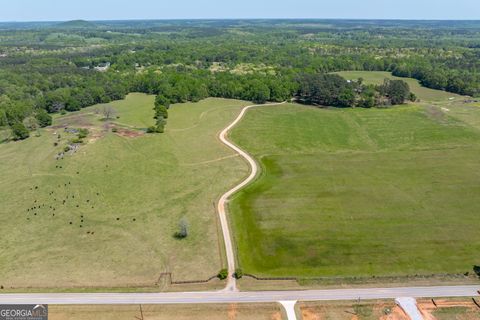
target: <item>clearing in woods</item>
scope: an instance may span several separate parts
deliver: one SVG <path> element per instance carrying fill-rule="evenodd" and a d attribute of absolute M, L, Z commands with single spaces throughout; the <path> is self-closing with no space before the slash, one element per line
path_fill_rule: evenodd
<path fill-rule="evenodd" d="M 0 232 L 2 236 L 2 246 L 0 250 L 0 264 L 1 284 L 6 288 L 48 288 L 153 286 L 161 272 L 173 272 L 174 280 L 205 279 L 217 273 L 222 264 L 217 227 L 217 219 L 213 204 L 222 193 L 233 185 L 249 170 L 246 164 L 216 139 L 218 132 L 233 120 L 246 102 L 221 99 L 207 99 L 200 102 L 172 105 L 165 134 L 147 135 L 141 130 L 153 124 L 153 97 L 142 94 L 131 94 L 124 100 L 110 103 L 118 117 L 110 122 L 101 121 L 103 106 L 92 106 L 79 112 L 56 117 L 52 128 L 40 130 L 41 137 L 33 137 L 21 142 L 0 144 Z M 75 153 L 68 152 L 61 161 L 55 157 L 75 135 L 65 131 L 64 125 L 72 129 L 83 127 L 91 132 Z M 173 237 L 183 216 L 188 222 L 189 237 L 178 241 Z"/>
<path fill-rule="evenodd" d="M 397 77 L 388 72 L 374 71 L 343 71 L 341 72 L 335 72 L 338 74 L 348 80 L 356 80 L 359 78 L 363 78 L 365 84 L 376 84 L 374 85 L 382 84 L 386 78 L 393 80 L 402 80 L 408 83 L 412 92 L 416 94 L 418 99 L 422 101 L 436 101 L 436 102 L 462 99 L 466 97 L 456 94 L 439 90 L 436 90 L 421 86 L 421 85 L 417 79 Z"/>
<path fill-rule="evenodd" d="M 233 141 L 256 158 L 262 168 L 260 178 L 235 196 L 230 205 L 240 265 L 245 272 L 269 276 L 387 276 L 441 273 L 463 273 L 472 270 L 472 266 L 480 261 L 480 222 L 476 213 L 480 212 L 480 204 L 477 200 L 480 190 L 480 129 L 479 124 L 480 108 L 474 106 L 464 107 L 449 106 L 450 113 L 432 105 L 409 105 L 383 109 L 323 109 L 299 105 L 289 105 L 253 108 L 230 134 Z"/>

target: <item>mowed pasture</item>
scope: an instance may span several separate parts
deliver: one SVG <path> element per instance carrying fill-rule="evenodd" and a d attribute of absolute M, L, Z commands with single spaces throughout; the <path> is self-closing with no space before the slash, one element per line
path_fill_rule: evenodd
<path fill-rule="evenodd" d="M 245 102 L 220 99 L 207 99 L 197 103 L 176 104 L 171 107 L 166 133 L 150 135 L 140 130 L 154 123 L 153 96 L 130 94 L 125 100 L 110 103 L 117 111 L 118 118 L 109 124 L 101 120 L 102 106 L 89 107 L 79 112 L 56 117 L 53 127 L 42 130 L 40 137 L 32 137 L 24 141 L 0 144 L 0 231 L 2 242 L 0 250 L 0 284 L 5 288 L 51 288 L 153 286 L 161 272 L 172 272 L 174 280 L 205 279 L 217 273 L 222 266 L 221 244 L 217 235 L 217 219 L 213 204 L 222 193 L 247 174 L 248 168 L 244 162 L 216 139 L 217 133 L 235 118 Z M 60 125 L 68 125 L 73 128 L 86 127 L 90 129 L 90 135 L 74 154 L 66 154 L 63 160 L 55 160 L 56 156 L 64 147 L 68 135 Z M 188 238 L 181 240 L 174 239 L 181 218 L 188 220 Z M 118 133 L 111 132 L 112 125 L 118 127 Z"/>
<path fill-rule="evenodd" d="M 465 97 L 460 95 L 444 91 L 431 89 L 421 85 L 418 80 L 410 78 L 404 78 L 393 76 L 390 72 L 372 71 L 345 71 L 336 73 L 348 80 L 356 80 L 359 78 L 363 78 L 365 84 L 373 84 L 378 85 L 383 83 L 385 79 L 396 80 L 402 80 L 408 83 L 412 92 L 416 95 L 418 99 L 428 101 L 438 101 L 436 102 L 444 101 L 464 99 Z"/>
<path fill-rule="evenodd" d="M 464 120 L 469 116 L 463 114 L 463 120 L 438 107 L 413 105 L 399 106 L 387 109 L 325 109 L 290 104 L 279 106 L 267 106 L 251 109 L 230 136 L 240 146 L 252 154 L 262 166 L 262 172 L 257 181 L 236 195 L 230 204 L 240 265 L 245 272 L 269 276 L 290 276 L 311 277 L 334 276 L 386 276 L 472 272 L 472 266 L 480 262 L 480 222 L 478 218 L 480 187 L 480 130 Z M 478 119 L 480 108 L 468 108 L 474 123 Z"/>

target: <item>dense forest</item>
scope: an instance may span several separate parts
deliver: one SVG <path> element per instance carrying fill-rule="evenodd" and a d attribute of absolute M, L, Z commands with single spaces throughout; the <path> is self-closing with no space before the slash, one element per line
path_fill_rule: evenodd
<path fill-rule="evenodd" d="M 149 129 L 162 132 L 166 119 L 165 110 L 173 103 L 199 100 L 209 96 L 248 100 L 260 103 L 268 101 L 282 101 L 294 98 L 303 103 L 344 107 L 371 107 L 402 103 L 415 98 L 404 81 L 389 81 L 378 87 L 363 85 L 362 80 L 348 81 L 330 72 L 349 70 L 388 71 L 397 76 L 416 78 L 426 87 L 472 96 L 480 96 L 480 23 L 464 21 L 454 22 L 420 21 L 280 20 L 216 20 L 212 21 L 136 21 L 48 23 L 18 23 L 0 24 L 0 128 L 11 128 L 14 139 L 25 139 L 31 130 L 51 124 L 51 113 L 75 111 L 90 105 L 121 99 L 129 92 L 143 92 L 157 95 L 156 110 L 157 126 Z"/>

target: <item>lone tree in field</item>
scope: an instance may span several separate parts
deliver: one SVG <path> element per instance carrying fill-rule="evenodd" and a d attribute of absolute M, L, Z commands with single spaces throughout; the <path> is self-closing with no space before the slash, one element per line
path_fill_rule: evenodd
<path fill-rule="evenodd" d="M 109 120 L 113 119 L 116 115 L 116 111 L 113 107 L 109 106 L 104 106 L 102 112 L 103 115 L 105 120 Z"/>
<path fill-rule="evenodd" d="M 183 239 L 187 237 L 188 235 L 188 223 L 186 219 L 184 218 L 182 218 L 179 223 L 179 229 L 175 234 L 175 238 L 179 239 Z"/>

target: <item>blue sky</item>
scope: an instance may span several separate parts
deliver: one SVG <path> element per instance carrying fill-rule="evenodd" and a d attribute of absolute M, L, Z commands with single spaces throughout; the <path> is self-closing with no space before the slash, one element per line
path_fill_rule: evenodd
<path fill-rule="evenodd" d="M 367 19 L 371 18 L 396 19 L 480 19 L 480 0 L 167 0 L 35 0 L 0 0 L 0 21 L 51 21 L 80 19 L 93 20 L 138 19 L 243 18 L 352 18 Z"/>

